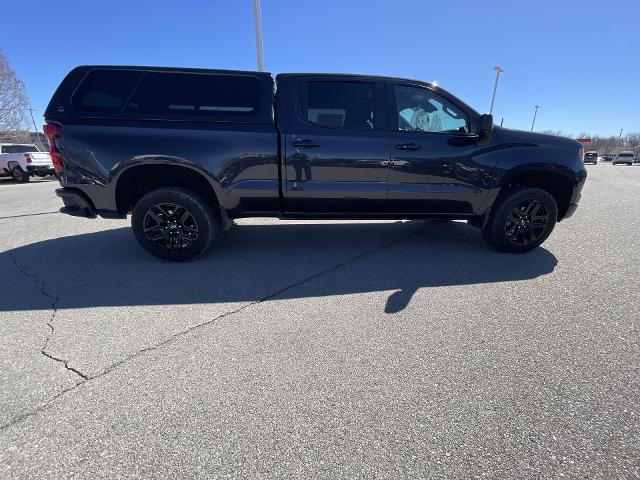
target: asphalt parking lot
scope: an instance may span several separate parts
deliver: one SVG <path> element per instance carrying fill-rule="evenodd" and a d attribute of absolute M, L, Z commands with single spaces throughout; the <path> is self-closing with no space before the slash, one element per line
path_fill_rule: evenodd
<path fill-rule="evenodd" d="M 485 245 L 476 229 L 460 222 L 287 222 L 265 219 L 244 219 L 219 239 L 216 249 L 199 261 L 183 264 L 162 263 L 138 247 L 125 221 L 79 219 L 57 214 L 56 181 L 19 185 L 0 181 L 0 365 L 0 478 L 493 478 L 640 478 L 640 246 L 640 167 L 591 165 L 581 204 L 574 217 L 560 224 L 542 248 L 524 255 L 499 254 Z"/>

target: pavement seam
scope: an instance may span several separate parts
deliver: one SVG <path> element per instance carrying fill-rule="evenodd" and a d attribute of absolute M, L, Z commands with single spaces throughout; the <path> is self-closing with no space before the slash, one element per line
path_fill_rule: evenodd
<path fill-rule="evenodd" d="M 60 398 L 77 387 L 107 374 L 134 359 L 171 343 L 197 330 L 217 322 L 222 319 L 245 310 L 253 306 L 273 299 L 289 290 L 297 287 L 315 279 L 349 265 L 371 254 L 382 250 L 411 237 L 425 230 L 428 224 L 407 234 L 376 247 L 365 251 L 343 262 L 334 265 L 310 276 L 286 286 L 275 292 L 255 301 L 247 303 L 231 311 L 221 314 L 214 318 L 203 323 L 198 324 L 177 333 L 156 344 L 144 348 L 111 365 L 101 372 L 93 376 L 85 375 L 78 370 L 68 366 L 68 360 L 59 359 L 44 352 L 55 329 L 51 323 L 57 311 L 55 306 L 59 300 L 58 296 L 53 296 L 44 290 L 45 282 L 35 275 L 28 273 L 21 268 L 20 272 L 42 283 L 42 293 L 46 296 L 55 300 L 52 305 L 54 312 L 48 324 L 51 330 L 41 353 L 51 359 L 63 363 L 66 368 L 80 376 L 82 380 L 58 393 L 48 401 L 30 412 L 21 415 L 6 424 L 0 426 L 0 432 L 52 406 Z M 18 264 L 14 257 L 14 263 Z"/>
<path fill-rule="evenodd" d="M 37 216 L 44 215 L 57 214 L 61 212 L 57 211 L 51 211 L 49 212 L 42 212 L 36 213 L 24 214 L 8 216 L 1 216 L 0 219 L 6 219 L 19 218 L 31 216 Z"/>
<path fill-rule="evenodd" d="M 155 350 L 173 342 L 173 341 L 194 331 L 212 324 L 226 317 L 233 315 L 253 306 L 270 300 L 282 294 L 291 289 L 313 280 L 338 269 L 346 266 L 366 256 L 384 249 L 408 238 L 424 230 L 426 225 L 408 234 L 386 243 L 380 246 L 367 250 L 345 261 L 328 268 L 294 283 L 288 285 L 279 290 L 260 299 L 245 304 L 231 311 L 223 313 L 212 319 L 196 325 L 175 334 L 171 336 L 159 343 L 142 349 L 111 365 L 101 372 L 94 376 L 89 377 L 88 380 L 98 378 L 112 371 L 131 360 L 148 352 Z"/>

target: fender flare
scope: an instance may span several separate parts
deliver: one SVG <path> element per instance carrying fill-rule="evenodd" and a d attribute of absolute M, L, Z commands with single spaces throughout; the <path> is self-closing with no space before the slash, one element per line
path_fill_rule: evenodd
<path fill-rule="evenodd" d="M 223 190 L 217 178 L 213 175 L 208 170 L 201 166 L 184 158 L 180 157 L 161 155 L 145 155 L 141 156 L 136 156 L 116 164 L 109 173 L 108 184 L 112 186 L 114 193 L 119 179 L 124 173 L 132 168 L 143 166 L 175 166 L 188 169 L 197 173 L 203 177 L 209 183 L 215 194 L 217 199 L 220 204 L 223 196 Z"/>
<path fill-rule="evenodd" d="M 113 199 L 116 195 L 118 182 L 121 176 L 126 172 L 134 168 L 146 166 L 168 166 L 184 168 L 192 171 L 203 177 L 211 187 L 217 200 L 219 214 L 223 229 L 227 230 L 232 227 L 232 222 L 228 215 L 223 202 L 224 197 L 222 188 L 219 182 L 211 172 L 201 166 L 183 158 L 179 157 L 160 155 L 146 155 L 133 157 L 123 162 L 116 164 L 109 173 L 108 185 L 112 188 Z"/>
<path fill-rule="evenodd" d="M 578 181 L 569 168 L 562 168 L 562 165 L 547 163 L 526 163 L 528 164 L 519 165 L 508 170 L 500 178 L 495 178 L 495 183 L 488 193 L 480 209 L 481 214 L 486 218 L 490 215 L 491 209 L 500 194 L 511 182 L 514 177 L 531 172 L 547 172 L 562 175 L 568 181 L 573 189 L 578 185 Z"/>
<path fill-rule="evenodd" d="M 543 172 L 555 174 L 559 174 L 566 178 L 574 188 L 578 184 L 578 180 L 571 174 L 571 170 L 567 167 L 563 167 L 562 165 L 547 163 L 530 163 L 515 167 L 509 170 L 504 176 L 500 178 L 496 185 L 497 188 L 501 189 L 508 185 L 513 178 L 519 175 L 534 172 Z"/>

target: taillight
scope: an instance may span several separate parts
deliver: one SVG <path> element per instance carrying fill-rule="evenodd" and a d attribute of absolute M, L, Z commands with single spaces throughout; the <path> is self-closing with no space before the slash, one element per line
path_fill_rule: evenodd
<path fill-rule="evenodd" d="M 49 151 L 54 168 L 56 172 L 60 173 L 64 170 L 64 166 L 61 158 L 60 153 L 55 144 L 55 139 L 60 137 L 62 133 L 62 129 L 59 125 L 51 124 L 47 124 L 43 126 L 43 130 L 48 140 L 49 146 Z"/>
<path fill-rule="evenodd" d="M 29 153 L 25 153 L 24 155 L 26 160 L 26 164 L 27 162 L 28 164 L 32 163 L 32 159 L 30 154 Z"/>
<path fill-rule="evenodd" d="M 578 151 L 578 154 L 581 161 L 584 161 L 584 148 L 582 147 L 580 147 Z"/>

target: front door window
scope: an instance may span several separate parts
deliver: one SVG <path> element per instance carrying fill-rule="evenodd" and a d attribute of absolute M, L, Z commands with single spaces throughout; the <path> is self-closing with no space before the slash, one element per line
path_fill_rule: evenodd
<path fill-rule="evenodd" d="M 396 85 L 394 91 L 397 113 L 397 131 L 440 133 L 468 133 L 467 118 L 464 113 L 448 101 L 429 89 L 410 86 Z"/>

